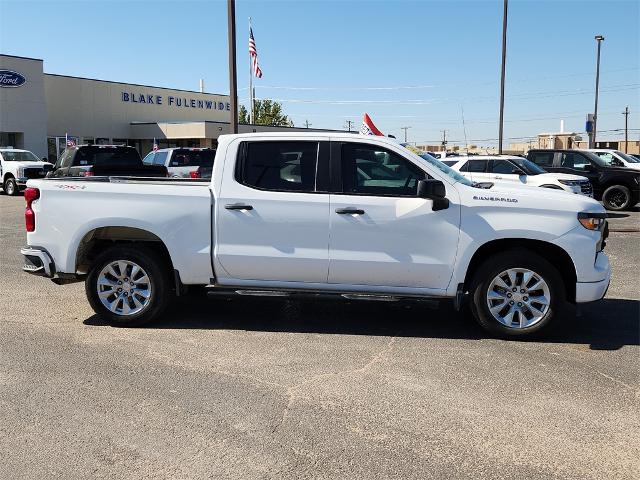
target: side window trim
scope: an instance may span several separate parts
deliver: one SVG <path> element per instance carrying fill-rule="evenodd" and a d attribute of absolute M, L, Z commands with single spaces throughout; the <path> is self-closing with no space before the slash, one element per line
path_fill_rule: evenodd
<path fill-rule="evenodd" d="M 364 196 L 390 198 L 417 198 L 416 195 L 405 195 L 378 193 L 366 192 L 356 192 L 346 191 L 344 184 L 342 154 L 344 146 L 349 145 L 362 145 L 366 147 L 377 147 L 371 144 L 358 142 L 331 142 L 337 144 L 337 148 L 332 148 L 332 154 L 331 163 L 332 167 L 339 171 L 339 180 L 340 180 L 338 193 L 342 195 L 357 196 Z M 425 179 L 430 177 L 428 173 L 418 165 L 409 160 L 402 155 L 397 153 L 382 146 L 378 146 L 379 149 L 391 154 L 399 157 L 404 161 L 410 164 L 423 173 Z M 339 151 L 335 162 L 334 160 L 334 150 Z"/>
<path fill-rule="evenodd" d="M 251 189 L 260 191 L 286 193 L 309 194 L 325 194 L 329 192 L 318 189 L 324 183 L 318 181 L 318 175 L 323 172 L 321 168 L 319 170 L 319 164 L 323 159 L 325 164 L 329 164 L 329 153 L 328 146 L 329 142 L 324 140 L 258 140 L 254 141 L 242 141 L 238 148 L 234 173 L 234 180 L 239 184 Z M 269 143 L 267 142 L 279 143 L 287 142 L 304 143 L 316 143 L 316 164 L 314 170 L 314 177 L 313 181 L 314 187 L 314 191 L 304 190 L 289 190 L 265 188 L 261 188 L 247 183 L 243 180 L 245 176 L 245 164 L 247 160 L 249 150 L 248 146 L 252 143 Z M 328 178 L 330 174 L 328 170 L 325 174 Z M 327 147 L 322 148 L 323 143 L 327 144 Z"/>

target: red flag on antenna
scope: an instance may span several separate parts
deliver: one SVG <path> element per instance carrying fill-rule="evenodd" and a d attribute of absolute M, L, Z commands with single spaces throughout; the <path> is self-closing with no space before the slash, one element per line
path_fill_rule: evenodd
<path fill-rule="evenodd" d="M 363 121 L 360 133 L 364 135 L 368 135 L 385 136 L 373 123 L 371 119 L 367 113 L 364 113 L 363 117 Z"/>

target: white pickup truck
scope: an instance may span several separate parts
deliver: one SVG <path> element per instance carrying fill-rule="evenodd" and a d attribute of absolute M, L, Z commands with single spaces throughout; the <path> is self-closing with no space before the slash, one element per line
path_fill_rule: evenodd
<path fill-rule="evenodd" d="M 537 331 L 550 324 L 565 301 L 580 303 L 602 299 L 610 282 L 610 265 L 603 250 L 607 233 L 604 207 L 588 197 L 527 186 L 480 188 L 436 159 L 422 159 L 389 138 L 349 134 L 309 133 L 221 135 L 211 182 L 164 179 L 100 178 L 30 180 L 26 192 L 27 247 L 22 249 L 27 272 L 50 277 L 58 284 L 84 280 L 88 299 L 95 311 L 120 326 L 139 325 L 157 317 L 174 295 L 182 295 L 189 286 L 208 286 L 211 290 L 227 294 L 281 296 L 332 294 L 352 299 L 389 301 L 410 298 L 450 298 L 458 308 L 468 296 L 474 316 L 485 329 L 502 336 L 523 336 Z"/>

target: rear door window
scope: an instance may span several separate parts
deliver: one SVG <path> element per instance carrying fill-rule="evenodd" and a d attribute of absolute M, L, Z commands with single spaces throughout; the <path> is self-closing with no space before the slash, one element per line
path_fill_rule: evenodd
<path fill-rule="evenodd" d="M 155 152 L 151 152 L 145 156 L 143 160 L 143 163 L 146 165 L 151 165 L 155 162 L 154 161 Z"/>
<path fill-rule="evenodd" d="M 262 190 L 281 191 L 314 192 L 316 188 L 316 172 L 319 150 L 319 141 L 266 141 L 262 142 L 244 142 L 241 151 L 241 160 L 236 171 L 236 179 L 242 184 Z"/>
<path fill-rule="evenodd" d="M 528 155 L 528 159 L 538 165 L 542 167 L 552 167 L 554 159 L 554 152 L 530 152 Z"/>

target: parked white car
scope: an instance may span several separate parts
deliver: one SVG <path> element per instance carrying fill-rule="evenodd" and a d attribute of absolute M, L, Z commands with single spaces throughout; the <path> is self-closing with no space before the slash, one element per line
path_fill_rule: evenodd
<path fill-rule="evenodd" d="M 568 174 L 550 173 L 523 157 L 500 155 L 488 155 L 484 156 L 457 157 L 443 162 L 455 170 L 460 172 L 466 177 L 474 182 L 481 183 L 485 182 L 500 183 L 507 183 L 515 185 L 524 185 L 561 190 L 593 197 L 593 187 L 586 177 Z"/>
<path fill-rule="evenodd" d="M 390 138 L 334 133 L 303 132 L 220 135 L 211 183 L 166 179 L 94 178 L 29 180 L 26 198 L 27 247 L 23 248 L 25 271 L 52 278 L 57 284 L 84 280 L 89 303 L 98 314 L 121 326 L 139 325 L 158 317 L 172 296 L 183 294 L 186 286 L 206 286 L 216 294 L 265 296 L 332 295 L 352 300 L 389 301 L 410 298 L 450 298 L 458 309 L 467 297 L 475 317 L 483 328 L 504 336 L 523 336 L 539 330 L 560 316 L 564 301 L 579 303 L 602 299 L 610 282 L 610 262 L 603 250 L 607 233 L 605 209 L 595 200 L 550 189 L 503 185 L 482 189 L 438 160 L 414 154 Z"/>
<path fill-rule="evenodd" d="M 618 150 L 610 149 L 585 149 L 584 151 L 592 152 L 599 157 L 609 166 L 625 167 L 636 170 L 640 170 L 640 159 L 637 158 L 631 155 L 626 154 Z"/>
<path fill-rule="evenodd" d="M 32 151 L 10 148 L 0 148 L 0 177 L 2 181 L 1 185 L 4 191 L 8 195 L 16 195 L 26 187 L 26 183 L 28 179 L 45 177 L 47 172 L 53 168 L 51 163 L 40 160 Z"/>

